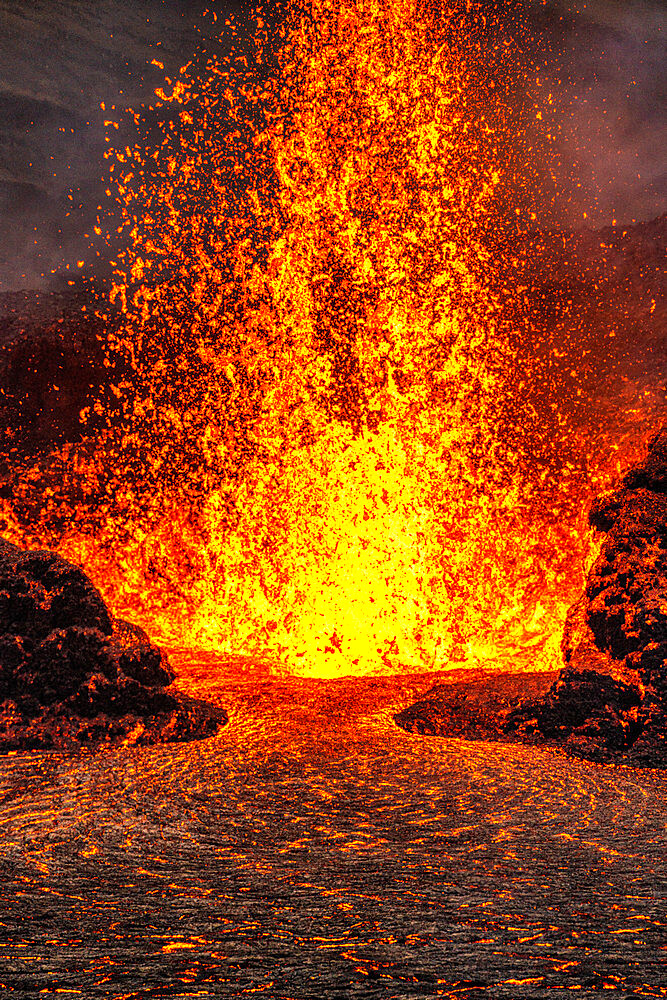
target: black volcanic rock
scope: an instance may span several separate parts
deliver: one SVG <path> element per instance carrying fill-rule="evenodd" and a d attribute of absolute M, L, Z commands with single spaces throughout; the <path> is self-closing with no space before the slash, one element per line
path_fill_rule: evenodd
<path fill-rule="evenodd" d="M 520 725 L 525 733 L 537 733 L 537 720 L 536 716 L 538 701 L 548 691 L 558 672 L 522 673 L 472 671 L 470 680 L 458 678 L 455 682 L 440 682 L 424 694 L 421 700 L 396 715 L 394 720 L 406 731 L 427 735 L 441 735 L 485 739 L 507 739 Z"/>
<path fill-rule="evenodd" d="M 471 711 L 468 691 L 439 686 L 427 693 L 423 700 L 395 717 L 400 726 L 414 732 L 489 738 L 541 739 L 560 746 L 572 754 L 602 761 L 618 761 L 636 766 L 667 767 L 667 427 L 650 442 L 647 458 L 624 475 L 618 488 L 595 501 L 590 512 L 591 524 L 607 534 L 599 555 L 589 573 L 584 594 L 567 615 L 562 644 L 564 667 L 548 691 L 535 693 L 540 675 L 516 675 L 514 699 L 498 698 L 497 681 L 492 674 L 479 686 L 476 709 Z M 532 691 L 526 687 L 531 677 Z"/>
<path fill-rule="evenodd" d="M 565 668 L 542 708 L 541 729 L 549 736 L 559 724 L 559 732 L 581 752 L 595 757 L 608 750 L 630 763 L 667 767 L 667 428 L 662 429 L 651 441 L 646 459 L 628 471 L 617 488 L 594 502 L 590 515 L 591 524 L 607 534 L 597 560 L 589 572 L 584 595 L 568 614 L 562 642 Z M 576 701 L 586 709 L 579 707 L 580 719 L 569 721 L 567 705 Z"/>
<path fill-rule="evenodd" d="M 0 636 L 16 635 L 31 649 L 40 643 L 55 629 L 74 628 L 94 629 L 107 636 L 112 634 L 112 620 L 99 593 L 81 570 L 50 551 L 24 551 L 0 537 Z"/>
<path fill-rule="evenodd" d="M 24 551 L 0 537 L 0 750 L 40 747 L 65 747 L 85 742 L 132 737 L 132 742 L 190 739 L 213 734 L 227 720 L 224 713 L 190 700 L 177 698 L 166 689 L 175 678 L 166 658 L 139 627 L 111 617 L 98 591 L 80 569 L 50 551 Z"/>

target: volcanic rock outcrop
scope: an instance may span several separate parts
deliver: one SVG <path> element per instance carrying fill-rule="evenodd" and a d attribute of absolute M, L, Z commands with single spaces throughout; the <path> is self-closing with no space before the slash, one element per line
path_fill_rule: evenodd
<path fill-rule="evenodd" d="M 602 761 L 618 761 L 637 766 L 667 767 L 667 427 L 651 441 L 647 458 L 629 471 L 614 490 L 595 501 L 590 512 L 590 523 L 606 535 L 599 555 L 589 573 L 584 594 L 567 615 L 562 647 L 565 666 L 551 687 L 539 697 L 525 687 L 531 677 L 533 690 L 540 683 L 534 675 L 518 675 L 514 681 L 507 677 L 505 697 L 498 693 L 499 678 L 489 677 L 476 694 L 443 684 L 429 691 L 420 702 L 394 717 L 400 726 L 413 732 L 553 742 L 575 755 Z"/>
<path fill-rule="evenodd" d="M 105 740 L 150 743 L 198 738 L 214 734 L 227 720 L 223 711 L 172 694 L 166 689 L 175 678 L 165 656 L 137 626 L 112 618 L 98 592 L 82 570 L 50 551 L 24 551 L 0 537 L 0 750 L 66 747 Z"/>
<path fill-rule="evenodd" d="M 538 732 L 536 719 L 523 714 L 527 706 L 534 707 L 547 692 L 558 675 L 558 671 L 525 673 L 494 672 L 471 670 L 461 677 L 462 671 L 455 671 L 452 680 L 446 677 L 427 691 L 419 701 L 396 715 L 395 719 L 403 729 L 423 735 L 459 736 L 470 739 L 503 740 L 514 738 L 511 734 L 520 727 L 524 736 Z"/>
<path fill-rule="evenodd" d="M 647 458 L 624 475 L 618 488 L 596 500 L 590 512 L 590 524 L 607 533 L 599 555 L 589 573 L 584 596 L 568 613 L 563 640 L 564 669 L 539 710 L 539 729 L 548 737 L 566 738 L 572 749 L 598 756 L 614 755 L 632 763 L 667 766 L 667 427 L 651 441 Z"/>

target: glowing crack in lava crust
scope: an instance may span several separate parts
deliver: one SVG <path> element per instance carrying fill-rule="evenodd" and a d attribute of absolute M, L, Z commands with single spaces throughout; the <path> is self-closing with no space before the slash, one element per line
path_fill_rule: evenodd
<path fill-rule="evenodd" d="M 530 459 L 526 442 L 538 425 L 522 391 L 530 377 L 529 363 L 516 356 L 500 284 L 516 262 L 507 220 L 523 213 L 505 208 L 516 179 L 506 155 L 509 106 L 494 73 L 504 54 L 484 52 L 485 17 L 478 11 L 406 0 L 315 1 L 272 18 L 255 12 L 252 45 L 227 21 L 228 50 L 184 68 L 178 81 L 168 80 L 154 108 L 134 116 L 149 138 L 110 151 L 110 196 L 122 207 L 121 243 L 111 301 L 121 320 L 107 310 L 109 364 L 119 376 L 112 389 L 118 402 L 95 446 L 75 457 L 82 482 L 98 492 L 96 505 L 74 515 L 57 548 L 86 568 L 112 606 L 172 646 L 260 655 L 294 672 L 330 676 L 522 657 L 534 670 L 554 666 L 565 610 L 581 585 L 580 560 L 588 544 L 580 509 L 571 509 L 573 472 L 564 461 L 556 487 Z"/>

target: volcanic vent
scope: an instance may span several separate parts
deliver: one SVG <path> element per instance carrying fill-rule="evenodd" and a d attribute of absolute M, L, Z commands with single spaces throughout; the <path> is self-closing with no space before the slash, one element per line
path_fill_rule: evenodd
<path fill-rule="evenodd" d="M 315 2 L 274 20 L 257 13 L 250 33 L 226 24 L 219 52 L 200 57 L 158 92 L 155 106 L 110 122 L 109 193 L 123 221 L 112 241 L 116 271 L 110 301 L 97 309 L 105 334 L 106 393 L 82 400 L 83 438 L 31 444 L 27 459 L 9 442 L 2 533 L 16 542 L 47 544 L 85 568 L 112 607 L 165 643 L 260 655 L 290 670 L 327 675 L 498 661 L 553 667 L 567 608 L 582 585 L 582 559 L 592 552 L 585 522 L 586 500 L 616 470 L 604 447 L 615 434 L 629 456 L 644 434 L 638 418 L 660 404 L 660 389 L 646 379 L 633 398 L 619 380 L 583 408 L 576 385 L 587 365 L 613 356 L 588 329 L 583 361 L 581 331 L 554 307 L 554 256 L 565 244 L 527 238 L 535 213 L 524 190 L 536 153 L 548 145 L 525 94 L 519 55 L 483 14 L 464 5 Z M 605 440 L 593 440 L 589 429 L 610 412 Z"/>

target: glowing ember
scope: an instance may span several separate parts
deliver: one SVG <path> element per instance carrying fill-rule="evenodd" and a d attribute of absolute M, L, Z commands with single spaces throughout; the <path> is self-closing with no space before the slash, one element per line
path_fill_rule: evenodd
<path fill-rule="evenodd" d="M 84 565 L 114 607 L 174 645 L 259 654 L 293 670 L 323 675 L 485 661 L 521 654 L 532 669 L 553 667 L 565 611 L 582 582 L 577 566 L 588 542 L 570 485 L 581 471 L 563 461 L 555 486 L 525 445 L 536 415 L 499 288 L 513 263 L 497 249 L 511 235 L 493 200 L 498 189 L 506 203 L 515 182 L 502 173 L 510 112 L 485 64 L 483 17 L 409 0 L 313 3 L 304 11 L 292 10 L 278 31 L 257 14 L 255 39 L 168 84 L 148 117 L 153 146 L 129 145 L 113 153 L 111 190 L 121 206 L 130 249 L 120 254 L 112 298 L 123 319 L 108 340 L 110 362 L 118 369 L 118 408 L 93 454 L 76 454 L 79 480 L 98 501 L 82 501 L 89 528 L 78 522 L 60 538 L 59 550 Z"/>

